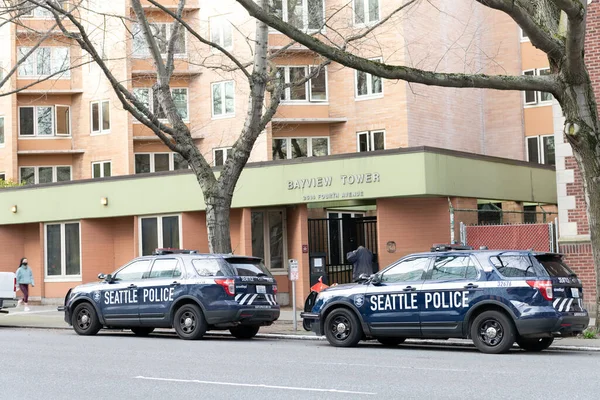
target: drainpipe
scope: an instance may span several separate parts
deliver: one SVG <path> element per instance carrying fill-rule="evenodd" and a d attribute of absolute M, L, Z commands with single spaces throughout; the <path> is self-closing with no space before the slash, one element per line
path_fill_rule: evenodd
<path fill-rule="evenodd" d="M 448 198 L 449 207 L 450 219 L 450 240 L 451 244 L 456 244 L 455 237 L 455 229 L 454 208 L 449 197 Z"/>

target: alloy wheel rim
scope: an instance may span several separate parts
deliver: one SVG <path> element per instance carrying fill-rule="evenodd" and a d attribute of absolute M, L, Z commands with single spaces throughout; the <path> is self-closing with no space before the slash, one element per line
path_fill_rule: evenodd
<path fill-rule="evenodd" d="M 84 309 L 79 312 L 77 317 L 78 327 L 83 330 L 87 330 L 91 324 L 91 316 L 89 312 L 89 311 Z"/>
<path fill-rule="evenodd" d="M 479 333 L 480 338 L 482 342 L 486 344 L 487 346 L 494 347 L 498 345 L 502 342 L 504 335 L 504 330 L 501 324 L 497 320 L 493 319 L 489 319 L 484 321 L 480 324 Z"/>
<path fill-rule="evenodd" d="M 180 327 L 183 332 L 187 334 L 190 334 L 195 330 L 196 326 L 196 318 L 194 314 L 190 311 L 186 311 L 181 315 L 180 320 Z"/>
<path fill-rule="evenodd" d="M 333 335 L 338 341 L 343 341 L 347 339 L 350 335 L 351 331 L 351 324 L 347 317 L 341 316 L 337 316 L 332 322 L 330 328 Z"/>

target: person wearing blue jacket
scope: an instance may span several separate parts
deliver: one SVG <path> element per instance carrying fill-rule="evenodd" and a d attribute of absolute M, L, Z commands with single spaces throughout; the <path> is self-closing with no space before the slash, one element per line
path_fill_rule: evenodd
<path fill-rule="evenodd" d="M 16 276 L 17 284 L 19 288 L 23 294 L 23 298 L 17 302 L 19 306 L 22 302 L 25 306 L 24 310 L 29 311 L 28 303 L 29 291 L 29 284 L 33 287 L 35 286 L 32 270 L 28 265 L 28 261 L 25 257 L 20 260 L 20 265 L 16 272 Z"/>

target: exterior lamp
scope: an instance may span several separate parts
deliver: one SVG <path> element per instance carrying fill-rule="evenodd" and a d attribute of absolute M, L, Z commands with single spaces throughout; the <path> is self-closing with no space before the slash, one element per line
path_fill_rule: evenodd
<path fill-rule="evenodd" d="M 101 199 L 101 203 L 103 206 L 107 206 L 108 204 L 108 198 L 106 197 L 102 197 Z"/>
<path fill-rule="evenodd" d="M 13 213 L 17 213 L 18 207 L 17 209 L 17 205 L 13 205 L 11 208 L 11 212 Z"/>

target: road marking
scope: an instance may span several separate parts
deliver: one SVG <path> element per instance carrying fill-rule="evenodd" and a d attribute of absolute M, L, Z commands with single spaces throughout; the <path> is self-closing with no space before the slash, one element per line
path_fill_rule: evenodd
<path fill-rule="evenodd" d="M 9 312 L 6 316 L 22 315 L 31 314 L 48 313 L 52 312 L 56 313 L 58 311 L 54 310 L 42 310 L 38 311 L 25 311 L 13 312 Z"/>
<path fill-rule="evenodd" d="M 248 384 L 242 383 L 220 382 L 213 381 L 193 380 L 162 378 L 138 376 L 134 378 L 137 379 L 169 382 L 188 383 L 192 383 L 214 385 L 248 387 L 254 387 L 272 389 L 318 392 L 338 393 L 362 395 L 376 395 L 376 393 L 333 389 L 314 388 L 302 387 L 281 386 L 261 384 Z"/>

